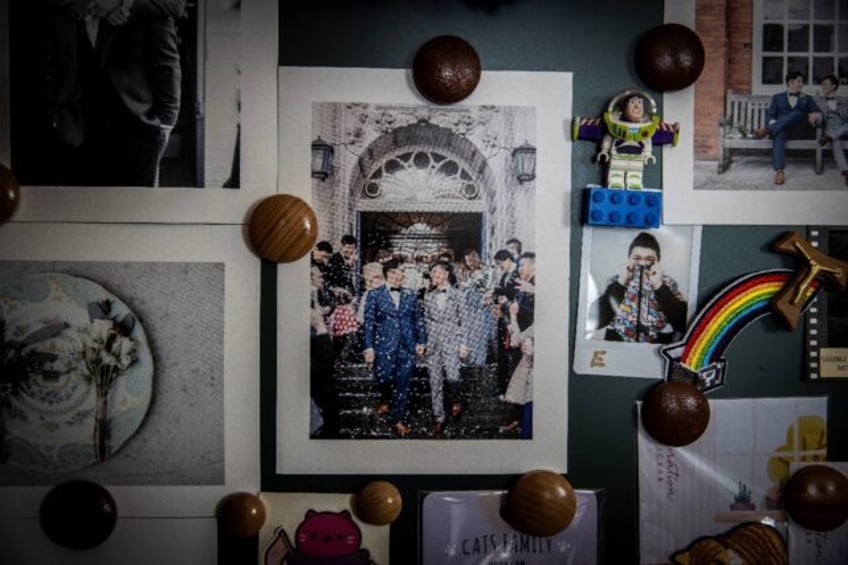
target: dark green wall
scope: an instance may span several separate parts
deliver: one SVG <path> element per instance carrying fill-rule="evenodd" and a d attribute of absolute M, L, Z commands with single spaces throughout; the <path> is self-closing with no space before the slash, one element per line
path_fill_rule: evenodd
<path fill-rule="evenodd" d="M 568 71 L 574 73 L 574 115 L 592 116 L 600 114 L 610 97 L 628 87 L 644 88 L 632 65 L 634 45 L 645 31 L 663 22 L 663 1 L 491 0 L 312 0 L 308 2 L 280 2 L 279 65 L 409 68 L 418 47 L 435 35 L 451 34 L 466 38 L 479 52 L 484 70 Z M 576 375 L 569 371 L 568 422 L 569 481 L 577 488 L 606 488 L 605 550 L 607 563 L 636 563 L 638 559 L 638 504 L 634 402 L 643 396 L 653 380 Z M 848 442 L 835 434 L 848 428 L 848 392 L 845 385 L 802 382 L 802 332 L 786 332 L 771 318 L 753 323 L 729 349 L 727 386 L 711 394 L 712 398 L 830 394 L 830 459 L 848 460 Z M 279 476 L 274 474 L 275 354 L 275 265 L 263 264 L 262 375 L 262 484 L 263 490 L 353 492 L 376 476 Z M 701 258 L 699 305 L 736 277 L 758 269 L 794 265 L 788 260 L 769 251 L 768 245 L 786 230 L 804 231 L 804 226 L 744 227 L 704 227 Z M 517 476 L 398 476 L 386 477 L 401 489 L 405 502 L 403 513 L 392 527 L 391 563 L 406 565 L 416 562 L 418 547 L 417 493 L 422 490 L 508 488 Z M 576 311 L 581 237 L 579 214 L 582 185 L 601 182 L 599 168 L 590 161 L 596 148 L 585 142 L 573 144 L 572 175 L 571 304 L 570 330 L 573 335 Z M 661 185 L 660 165 L 648 168 L 647 186 Z"/>

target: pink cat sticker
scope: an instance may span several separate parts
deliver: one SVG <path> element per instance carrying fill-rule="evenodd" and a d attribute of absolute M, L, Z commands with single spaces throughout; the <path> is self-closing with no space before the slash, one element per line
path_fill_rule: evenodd
<path fill-rule="evenodd" d="M 292 545 L 284 528 L 278 528 L 275 539 L 268 547 L 265 554 L 265 565 L 374 565 L 367 549 L 361 548 L 362 538 L 360 529 L 346 510 L 339 512 L 320 512 L 309 509 L 295 532 L 295 546 Z"/>

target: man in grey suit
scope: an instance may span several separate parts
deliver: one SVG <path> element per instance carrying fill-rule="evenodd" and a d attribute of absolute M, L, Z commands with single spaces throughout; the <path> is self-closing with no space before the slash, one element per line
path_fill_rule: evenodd
<path fill-rule="evenodd" d="M 815 102 L 824 114 L 823 121 L 824 133 L 819 141 L 822 146 L 832 143 L 832 147 L 834 159 L 846 184 L 848 184 L 848 160 L 846 160 L 842 137 L 848 133 L 848 105 L 836 97 L 836 91 L 839 85 L 837 77 L 833 75 L 828 75 L 821 79 L 821 96 L 815 98 Z"/>
<path fill-rule="evenodd" d="M 465 333 L 462 324 L 462 309 L 463 297 L 460 291 L 449 284 L 451 269 L 450 263 L 440 261 L 432 265 L 429 272 L 432 287 L 424 296 L 424 315 L 428 339 L 426 363 L 428 367 L 434 423 L 432 430 L 435 435 L 443 432 L 446 418 L 445 395 L 451 407 L 451 415 L 456 418 L 463 409 L 459 393 L 461 360 L 468 356 L 468 349 L 465 342 Z"/>

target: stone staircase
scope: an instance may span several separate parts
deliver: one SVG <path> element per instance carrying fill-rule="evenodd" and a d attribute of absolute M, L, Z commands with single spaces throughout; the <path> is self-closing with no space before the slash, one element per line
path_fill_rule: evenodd
<path fill-rule="evenodd" d="M 518 439 L 518 430 L 501 430 L 502 426 L 514 419 L 515 405 L 506 403 L 498 399 L 496 366 L 492 364 L 480 367 L 463 367 L 462 372 L 462 392 L 464 411 L 456 418 L 448 417 L 443 433 L 435 436 L 431 430 L 433 422 L 432 417 L 428 373 L 424 366 L 418 367 L 410 385 L 410 414 L 408 423 L 414 431 L 405 438 L 414 439 Z M 341 426 L 340 436 L 347 439 L 389 439 L 397 437 L 390 425 L 388 417 L 375 414 L 379 400 L 379 393 L 370 369 L 363 363 L 338 363 L 335 372 L 336 386 L 339 397 Z"/>

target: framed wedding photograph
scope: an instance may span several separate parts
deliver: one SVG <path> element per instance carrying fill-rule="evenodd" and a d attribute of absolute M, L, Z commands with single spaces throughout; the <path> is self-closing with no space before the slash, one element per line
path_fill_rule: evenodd
<path fill-rule="evenodd" d="M 259 260 L 245 247 L 240 226 L 158 226 L 91 224 L 12 224 L 0 226 L 0 327 L 4 353 L 0 397 L 0 511 L 3 517 L 37 517 L 40 501 L 51 486 L 70 480 L 89 480 L 105 486 L 114 497 L 121 517 L 213 517 L 218 500 L 234 490 L 259 490 L 258 389 Z"/>
<path fill-rule="evenodd" d="M 848 221 L 848 191 L 839 158 L 845 149 L 844 140 L 827 141 L 831 115 L 841 105 L 848 106 L 848 99 L 839 85 L 844 85 L 848 74 L 840 47 L 846 40 L 848 12 L 840 3 L 728 2 L 726 7 L 697 0 L 665 3 L 666 22 L 683 24 L 698 33 L 705 50 L 705 65 L 697 81 L 691 87 L 663 94 L 664 116 L 681 124 L 678 147 L 666 153 L 663 162 L 664 194 L 664 224 L 813 225 L 845 225 Z M 788 101 L 788 80 L 801 72 L 802 82 L 800 97 L 807 113 L 777 132 L 765 129 L 777 114 L 768 114 L 769 108 Z M 829 76 L 836 79 L 835 99 L 830 103 L 822 86 Z M 815 120 L 817 108 L 825 125 L 818 130 L 809 123 Z"/>
<path fill-rule="evenodd" d="M 577 323 L 575 338 L 574 369 L 575 373 L 662 379 L 665 375 L 664 361 L 659 351 L 660 347 L 682 339 L 695 312 L 700 258 L 701 226 L 667 226 L 646 230 L 584 226 Z"/>
<path fill-rule="evenodd" d="M 245 223 L 248 208 L 262 197 L 276 192 L 276 128 L 277 8 L 274 3 L 215 0 L 160 2 L 0 2 L 0 51 L 0 161 L 12 171 L 22 188 L 21 203 L 12 221 L 151 222 L 178 223 Z"/>
<path fill-rule="evenodd" d="M 848 294 L 837 287 L 826 282 L 824 287 L 805 314 L 809 379 L 822 381 L 836 379 L 848 379 Z M 808 230 L 808 240 L 824 253 L 834 258 L 848 262 L 848 229 L 828 226 L 811 226 Z"/>
<path fill-rule="evenodd" d="M 567 436 L 568 272 L 570 149 L 565 137 L 571 113 L 572 78 L 569 73 L 484 72 L 476 90 L 458 105 L 436 106 L 420 98 L 406 70 L 284 67 L 280 69 L 280 192 L 291 192 L 311 203 L 318 220 L 318 240 L 311 259 L 278 266 L 276 473 L 511 473 L 527 470 L 528 463 L 565 472 Z"/>

